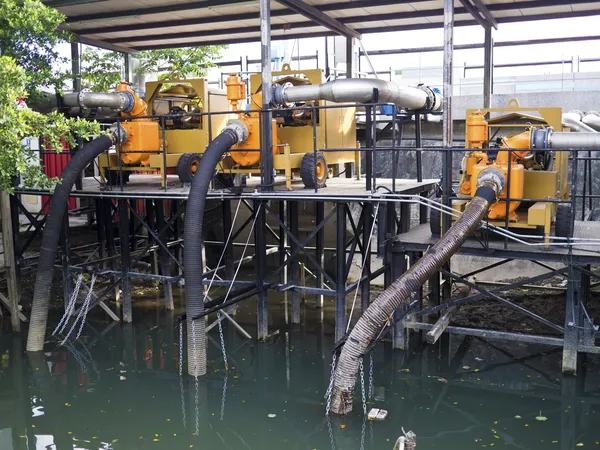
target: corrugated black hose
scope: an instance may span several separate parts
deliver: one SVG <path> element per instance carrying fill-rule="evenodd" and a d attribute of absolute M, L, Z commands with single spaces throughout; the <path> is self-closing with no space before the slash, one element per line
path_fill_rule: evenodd
<path fill-rule="evenodd" d="M 237 143 L 246 139 L 247 135 L 247 129 L 237 121 L 232 121 L 209 145 L 203 155 L 192 181 L 186 208 L 184 226 L 184 268 L 187 330 L 188 358 L 188 374 L 194 376 L 202 376 L 206 374 L 206 344 L 205 317 L 191 320 L 204 312 L 203 271 L 202 251 L 203 239 L 204 211 L 210 182 L 224 153 Z"/>
<path fill-rule="evenodd" d="M 32 352 L 43 351 L 47 323 L 49 302 L 54 271 L 54 263 L 64 218 L 67 207 L 69 194 L 79 175 L 89 163 L 102 153 L 108 150 L 114 143 L 115 137 L 102 136 L 95 139 L 76 152 L 69 161 L 61 174 L 62 182 L 56 186 L 51 203 L 43 234 L 38 263 L 27 344 L 26 350 Z"/>
<path fill-rule="evenodd" d="M 335 370 L 331 403 L 331 411 L 337 414 L 348 414 L 352 409 L 352 395 L 356 381 L 356 377 L 359 366 L 360 359 L 365 353 L 371 343 L 378 335 L 396 309 L 408 303 L 412 293 L 416 292 L 428 279 L 432 278 L 439 269 L 461 246 L 468 235 L 478 227 L 481 221 L 486 215 L 490 205 L 496 200 L 496 192 L 500 189 L 492 187 L 491 183 L 479 187 L 474 197 L 464 212 L 442 238 L 433 246 L 406 272 L 376 298 L 361 316 L 352 330 L 342 348 Z"/>

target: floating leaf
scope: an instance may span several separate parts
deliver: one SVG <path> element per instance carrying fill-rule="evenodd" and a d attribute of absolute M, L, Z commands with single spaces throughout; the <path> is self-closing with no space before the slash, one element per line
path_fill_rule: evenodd
<path fill-rule="evenodd" d="M 346 425 L 344 424 L 340 424 L 340 428 L 343 429 L 347 428 L 346 427 Z"/>
<path fill-rule="evenodd" d="M 277 415 L 273 413 L 269 413 L 271 414 L 268 414 L 268 418 L 275 418 L 276 416 Z"/>
<path fill-rule="evenodd" d="M 517 419 L 521 419 L 523 418 L 519 415 L 515 415 L 514 418 Z"/>
<path fill-rule="evenodd" d="M 582 447 L 585 445 L 582 443 L 577 443 L 576 446 L 578 447 Z"/>
<path fill-rule="evenodd" d="M 547 417 L 541 415 L 541 410 L 540 413 L 536 418 L 535 416 L 535 420 L 545 422 L 543 421 L 547 421 Z"/>

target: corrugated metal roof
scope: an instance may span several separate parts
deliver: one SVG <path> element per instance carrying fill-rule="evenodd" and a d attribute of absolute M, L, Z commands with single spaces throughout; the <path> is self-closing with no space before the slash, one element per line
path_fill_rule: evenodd
<path fill-rule="evenodd" d="M 114 46 L 130 51 L 190 45 L 228 44 L 260 40 L 259 9 L 259 0 L 100 0 L 75 4 L 77 0 L 68 0 L 68 6 L 58 6 L 59 10 L 67 16 L 67 28 L 81 37 L 82 41 L 95 40 L 99 45 Z M 440 27 L 443 15 L 443 0 L 415 0 L 409 1 L 387 0 L 303 0 L 326 14 L 360 33 L 409 30 Z M 498 23 L 516 22 L 564 17 L 575 17 L 600 15 L 600 0 L 477 0 L 484 4 Z M 336 34 L 272 0 L 272 31 L 273 39 L 316 37 Z M 455 0 L 455 26 L 472 25 L 477 23 L 460 1 Z M 62 0 L 54 0 L 55 5 Z"/>

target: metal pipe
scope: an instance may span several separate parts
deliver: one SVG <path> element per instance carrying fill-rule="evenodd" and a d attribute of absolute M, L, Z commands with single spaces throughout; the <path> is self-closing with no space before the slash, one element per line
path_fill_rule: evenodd
<path fill-rule="evenodd" d="M 378 101 L 384 103 L 394 103 L 399 109 L 416 110 L 424 110 L 436 112 L 442 111 L 442 99 L 440 95 L 428 87 L 402 87 L 391 81 L 372 79 L 355 79 L 340 79 L 317 85 L 310 85 L 298 86 L 286 85 L 282 87 L 276 87 L 274 101 L 279 104 L 316 100 L 325 100 L 340 103 L 357 102 L 366 103 L 372 101 L 374 89 L 378 89 Z"/>
<path fill-rule="evenodd" d="M 576 112 L 570 112 L 562 114 L 562 123 L 570 128 L 574 131 L 579 132 L 583 132 L 594 133 L 596 130 L 590 126 L 582 122 L 582 117 L 580 113 Z"/>
<path fill-rule="evenodd" d="M 62 98 L 62 102 L 65 107 L 71 108 L 78 107 L 86 109 L 95 108 L 100 108 L 105 107 L 113 110 L 129 112 L 134 107 L 134 98 L 130 93 L 122 91 L 106 93 L 100 92 L 77 91 L 65 93 Z"/>
<path fill-rule="evenodd" d="M 261 182 L 263 191 L 273 191 L 273 156 L 272 147 L 273 145 L 271 127 L 272 129 L 272 113 L 270 109 L 272 77 L 271 62 L 272 58 L 271 51 L 271 23 L 270 0 L 260 0 L 261 45 L 262 101 L 262 112 L 260 116 L 261 121 L 261 150 L 260 154 L 261 160 Z"/>
<path fill-rule="evenodd" d="M 553 132 L 548 134 L 548 147 L 554 149 L 566 150 L 577 149 L 581 149 L 600 150 L 600 133 L 594 131 L 590 132 L 573 133 L 565 132 Z"/>
<path fill-rule="evenodd" d="M 592 128 L 597 131 L 600 131 L 600 115 L 598 112 L 594 111 L 589 111 L 582 119 L 582 123 Z"/>

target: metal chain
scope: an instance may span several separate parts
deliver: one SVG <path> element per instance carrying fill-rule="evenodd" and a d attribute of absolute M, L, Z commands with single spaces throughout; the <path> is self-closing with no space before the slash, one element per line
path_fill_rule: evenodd
<path fill-rule="evenodd" d="M 221 406 L 220 419 L 222 421 L 224 420 L 225 404 L 227 389 L 227 382 L 228 378 L 226 373 L 224 378 L 222 396 Z"/>
<path fill-rule="evenodd" d="M 369 378 L 368 393 L 368 397 L 369 401 L 372 401 L 373 389 L 373 370 L 374 366 L 372 352 L 369 356 L 370 361 Z"/>
<path fill-rule="evenodd" d="M 217 312 L 218 329 L 220 337 L 221 348 L 223 356 L 224 364 L 226 372 L 228 369 L 228 363 L 226 351 L 225 344 L 222 327 L 222 314 L 219 312 Z"/>
<path fill-rule="evenodd" d="M 184 393 L 183 380 L 183 322 L 182 320 L 180 324 L 179 337 L 179 370 L 180 392 L 181 401 L 182 415 L 183 427 L 186 428 L 187 426 L 186 410 Z"/>
<path fill-rule="evenodd" d="M 363 419 L 361 433 L 361 437 L 360 450 L 364 450 L 364 445 L 366 430 L 366 426 L 367 416 L 365 415 Z"/>
<path fill-rule="evenodd" d="M 330 380 L 327 391 L 325 395 L 326 399 L 326 411 L 324 415 L 329 416 L 331 405 L 331 400 L 334 378 L 336 362 L 336 353 L 333 353 L 332 358 Z"/>
<path fill-rule="evenodd" d="M 85 317 L 88 311 L 93 288 L 97 275 L 93 274 L 89 290 L 87 295 L 82 305 L 76 318 L 64 339 L 60 343 L 61 347 L 67 341 L 79 321 L 82 320 L 76 339 L 79 337 L 85 321 Z"/>
<path fill-rule="evenodd" d="M 362 401 L 363 411 L 365 415 L 367 414 L 366 397 L 364 378 L 363 358 L 360 358 L 360 364 L 359 362 L 360 372 L 361 385 Z"/>
<path fill-rule="evenodd" d="M 83 308 L 85 307 L 85 311 L 82 318 L 78 332 L 75 338 L 76 340 L 80 337 L 86 318 L 89 311 L 89 307 L 91 302 L 91 298 L 93 293 L 93 290 L 97 277 L 95 273 L 93 273 L 89 288 L 87 295 L 85 299 Z"/>
<path fill-rule="evenodd" d="M 78 277 L 77 281 L 64 314 L 60 321 L 52 333 L 52 337 L 58 333 L 62 333 L 68 322 L 69 316 L 70 318 L 75 307 L 76 301 L 78 297 L 83 277 L 83 272 Z"/>
<path fill-rule="evenodd" d="M 195 389 L 195 396 L 194 400 L 195 404 L 195 431 L 198 436 L 199 433 L 199 410 L 198 406 L 199 396 L 199 387 L 197 371 L 198 372 L 197 362 L 196 341 L 196 337 L 195 322 L 192 318 L 191 322 L 192 324 L 192 339 L 193 343 L 194 363 L 194 367 Z"/>
<path fill-rule="evenodd" d="M 330 439 L 331 449 L 334 450 L 336 449 L 334 435 L 333 437 L 333 432 L 329 416 L 326 416 L 326 420 L 328 428 L 328 431 Z"/>

